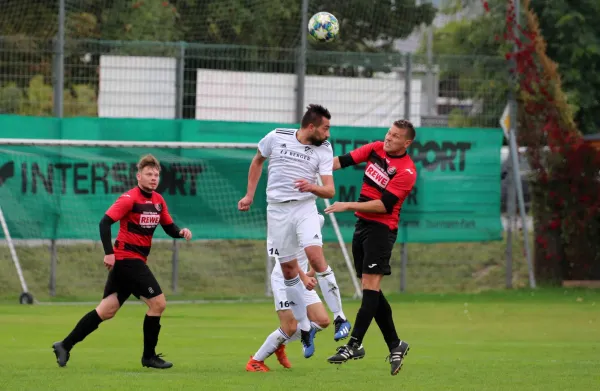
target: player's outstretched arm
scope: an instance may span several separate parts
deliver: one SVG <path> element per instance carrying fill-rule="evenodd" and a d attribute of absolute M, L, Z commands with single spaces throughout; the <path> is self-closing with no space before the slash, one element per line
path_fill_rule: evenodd
<path fill-rule="evenodd" d="M 387 208 L 382 200 L 373 200 L 365 202 L 336 202 L 331 205 L 324 210 L 326 214 L 334 213 L 338 213 L 348 211 L 367 213 L 389 213 Z"/>
<path fill-rule="evenodd" d="M 246 195 L 238 202 L 238 210 L 243 211 L 248 211 L 253 201 L 257 186 L 261 176 L 263 168 L 263 165 L 267 158 L 263 156 L 261 152 L 257 150 L 257 154 L 253 158 L 249 168 L 248 178 L 247 189 Z"/>

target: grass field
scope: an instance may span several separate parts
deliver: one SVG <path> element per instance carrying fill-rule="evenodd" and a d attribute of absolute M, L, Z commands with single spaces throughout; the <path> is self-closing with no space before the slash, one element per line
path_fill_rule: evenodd
<path fill-rule="evenodd" d="M 157 351 L 162 352 L 175 364 L 172 369 L 159 371 L 140 367 L 142 338 L 141 325 L 145 310 L 144 305 L 126 304 L 116 318 L 104 324 L 86 340 L 76 346 L 66 368 L 58 368 L 51 347 L 52 343 L 64 337 L 90 306 L 84 305 L 32 305 L 0 304 L 0 390 L 247 390 L 390 390 L 594 390 L 600 383 L 600 291 L 555 289 L 534 291 L 522 290 L 473 294 L 417 294 L 397 295 L 391 298 L 396 322 L 401 337 L 412 345 L 400 375 L 392 377 L 385 359 L 387 352 L 377 326 L 373 323 L 365 340 L 366 358 L 339 366 L 330 365 L 324 359 L 335 351 L 332 328 L 317 335 L 315 356 L 308 360 L 301 357 L 301 345 L 296 341 L 287 348 L 294 368 L 286 370 L 279 366 L 274 357 L 268 358 L 271 373 L 247 373 L 244 369 L 246 362 L 277 324 L 272 303 L 237 303 L 175 304 L 169 305 L 162 321 L 163 326 Z M 346 301 L 345 310 L 352 320 L 359 303 Z"/>
<path fill-rule="evenodd" d="M 186 299 L 195 298 L 264 298 L 265 286 L 265 241 L 196 241 L 189 243 L 181 243 L 179 250 L 179 267 L 178 290 L 175 296 L 171 290 L 172 270 L 172 243 L 159 242 L 154 244 L 148 263 L 164 290 L 169 296 Z M 487 242 L 420 244 L 408 244 L 408 259 L 406 286 L 408 292 L 474 292 L 492 289 L 502 289 L 505 285 L 506 241 Z M 102 291 L 106 278 L 106 271 L 102 265 L 102 252 L 101 243 L 94 243 L 57 246 L 58 259 L 56 281 L 56 297 L 49 297 L 48 290 L 50 267 L 50 252 L 48 246 L 18 246 L 17 251 L 29 289 L 38 300 L 72 301 L 97 300 Z M 0 298 L 11 298 L 16 301 L 21 291 L 18 278 L 7 246 L 0 244 Z M 343 294 L 350 297 L 353 292 L 350 276 L 337 243 L 325 243 L 325 256 L 334 269 Z M 527 272 L 522 240 L 516 240 L 514 250 L 513 287 L 524 287 L 528 285 Z M 389 292 L 400 291 L 400 246 L 397 244 L 392 257 L 393 275 L 384 280 L 384 291 Z"/>

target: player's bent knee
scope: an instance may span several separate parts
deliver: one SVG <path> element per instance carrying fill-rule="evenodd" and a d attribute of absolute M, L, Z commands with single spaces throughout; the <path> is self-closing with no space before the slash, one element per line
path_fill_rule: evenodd
<path fill-rule="evenodd" d="M 312 268 L 317 272 L 324 272 L 328 266 L 324 256 L 322 247 L 318 245 L 312 245 L 314 246 L 309 246 L 304 249 L 307 257 Z"/>
<path fill-rule="evenodd" d="M 163 313 L 165 311 L 166 307 L 166 299 L 163 293 L 160 295 L 150 299 L 145 300 L 148 306 L 150 311 L 154 314 L 159 315 Z"/>
<path fill-rule="evenodd" d="M 319 317 L 314 320 L 313 320 L 317 325 L 323 329 L 327 328 L 331 323 L 331 322 L 328 316 L 321 316 L 323 317 Z"/>
<path fill-rule="evenodd" d="M 362 279 L 362 289 L 378 291 L 380 290 L 380 286 L 383 275 L 379 274 L 364 274 L 363 272 Z"/>
<path fill-rule="evenodd" d="M 329 318 L 328 314 L 325 308 L 322 303 L 314 303 L 316 304 L 308 305 L 307 310 L 309 319 L 323 329 L 328 327 L 331 322 Z"/>
<path fill-rule="evenodd" d="M 107 297 L 100 302 L 100 304 L 96 307 L 96 311 L 98 315 L 103 321 L 108 320 L 114 317 L 119 309 L 120 305 L 116 293 Z"/>
<path fill-rule="evenodd" d="M 296 259 L 294 259 L 289 261 L 280 263 L 282 273 L 285 279 L 290 279 L 296 277 L 299 273 L 299 267 Z"/>

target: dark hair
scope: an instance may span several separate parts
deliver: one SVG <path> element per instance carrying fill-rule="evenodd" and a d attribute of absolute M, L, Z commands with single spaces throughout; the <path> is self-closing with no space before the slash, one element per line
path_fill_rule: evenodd
<path fill-rule="evenodd" d="M 313 124 L 315 126 L 320 126 L 323 117 L 329 120 L 331 119 L 331 115 L 329 111 L 324 107 L 320 105 L 314 104 L 310 104 L 307 106 L 307 110 L 303 116 L 301 122 L 301 127 L 305 128 L 309 126 L 309 124 Z"/>
<path fill-rule="evenodd" d="M 393 123 L 393 125 L 401 129 L 406 129 L 407 131 L 407 138 L 411 140 L 414 140 L 416 136 L 416 132 L 413 125 L 410 121 L 402 119 L 403 120 L 398 120 Z"/>

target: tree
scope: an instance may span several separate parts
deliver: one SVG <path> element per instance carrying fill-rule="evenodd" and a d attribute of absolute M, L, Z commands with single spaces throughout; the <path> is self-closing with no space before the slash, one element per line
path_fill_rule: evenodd
<path fill-rule="evenodd" d="M 574 113 L 574 119 L 581 133 L 596 133 L 600 132 L 600 64 L 600 4 L 598 0 L 580 0 L 574 1 L 558 0 L 544 0 L 531 2 L 531 9 L 538 15 L 541 31 L 547 43 L 547 55 L 558 63 L 562 84 Z"/>
<path fill-rule="evenodd" d="M 600 127 L 600 118 L 597 114 L 600 109 L 600 74 L 597 70 L 600 63 L 600 26 L 597 22 L 600 17 L 600 2 L 593 0 L 570 1 L 564 0 L 546 0 L 532 2 L 532 10 L 538 15 L 541 31 L 548 45 L 547 52 L 548 56 L 558 63 L 562 84 L 575 115 L 575 120 L 582 133 L 596 133 Z M 502 38 L 506 30 L 506 0 L 486 0 L 489 12 L 482 12 L 481 0 L 449 0 L 441 12 L 448 14 L 465 14 L 466 18 L 451 22 L 436 31 L 434 38 L 434 54 L 442 55 L 496 56 L 500 62 L 511 49 Z M 473 89 L 468 80 L 490 80 L 484 95 L 495 97 L 507 96 L 506 68 L 498 67 L 488 68 L 486 74 L 472 74 L 478 72 L 477 67 L 457 67 L 456 72 L 445 74 L 442 83 L 457 83 L 456 93 L 465 96 L 473 93 Z M 503 107 L 498 106 L 497 110 L 501 111 Z"/>

